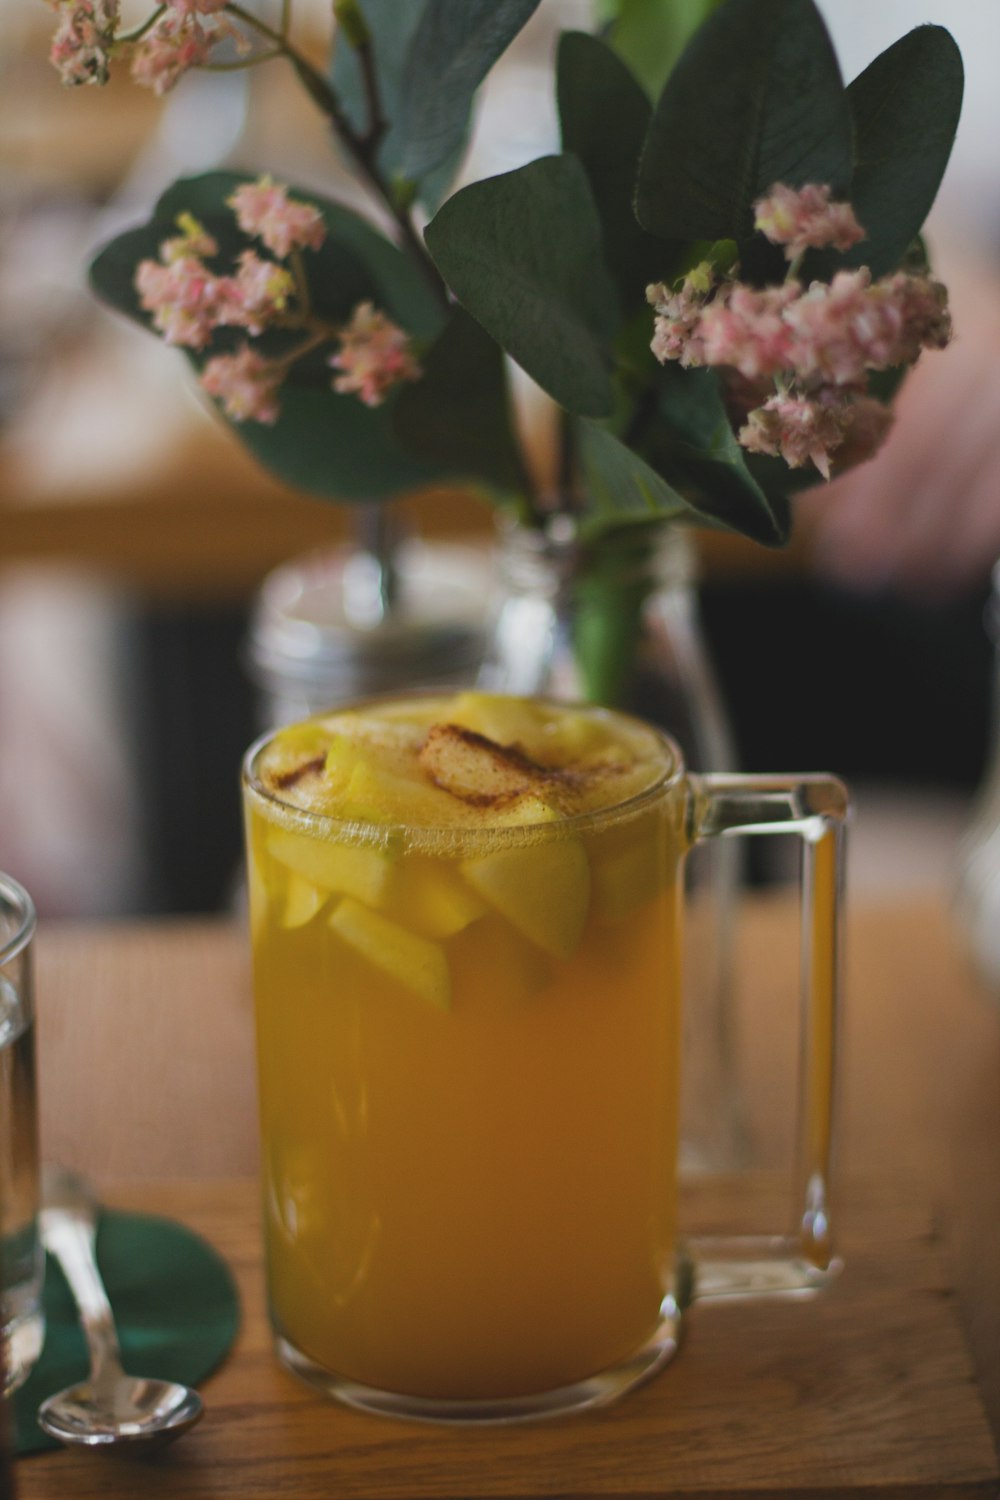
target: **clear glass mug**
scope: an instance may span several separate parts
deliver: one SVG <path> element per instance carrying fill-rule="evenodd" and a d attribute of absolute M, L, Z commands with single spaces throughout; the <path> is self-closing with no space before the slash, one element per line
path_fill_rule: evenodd
<path fill-rule="evenodd" d="M 435 830 L 350 822 L 298 810 L 264 787 L 256 768 L 269 736 L 250 749 L 244 768 L 270 1314 L 279 1358 L 309 1382 L 361 1409 L 430 1420 L 512 1421 L 604 1404 L 658 1370 L 676 1350 L 681 1313 L 689 1296 L 805 1289 L 822 1285 L 834 1268 L 828 1200 L 838 984 L 838 931 L 846 791 L 833 777 L 691 776 L 673 742 L 662 735 L 662 772 L 650 790 L 598 812 L 528 826 Z M 703 838 L 797 831 L 805 846 L 802 1052 L 797 1222 L 765 1241 L 682 1242 L 677 1206 L 683 860 Z"/>
<path fill-rule="evenodd" d="M 38 1230 L 39 1180 L 32 963 L 35 911 L 29 895 L 17 882 L 0 873 L 0 1333 L 3 1345 L 3 1371 L 7 1389 L 17 1388 L 27 1377 L 41 1350 L 44 1336 L 42 1301 L 44 1258 Z"/>

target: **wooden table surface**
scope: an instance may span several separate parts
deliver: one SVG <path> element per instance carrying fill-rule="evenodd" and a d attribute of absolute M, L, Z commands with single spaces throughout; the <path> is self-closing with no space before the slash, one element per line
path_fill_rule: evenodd
<path fill-rule="evenodd" d="M 1000 1008 L 970 975 L 945 910 L 931 899 L 859 907 L 849 913 L 841 1146 L 841 1235 L 847 1267 L 833 1289 L 817 1302 L 696 1307 L 681 1359 L 648 1387 L 602 1416 L 490 1434 L 437 1430 L 358 1416 L 327 1405 L 275 1366 L 268 1348 L 253 1184 L 256 1150 L 248 962 L 242 930 L 221 920 L 43 928 L 37 947 L 44 1155 L 87 1171 L 111 1202 L 176 1215 L 206 1233 L 234 1265 L 243 1296 L 246 1322 L 233 1356 L 204 1389 L 210 1415 L 196 1433 L 152 1464 L 121 1463 L 63 1452 L 25 1459 L 17 1466 L 20 1500 L 73 1500 L 77 1497 L 256 1496 L 665 1495 L 1000 1496 L 995 1440 L 1000 1426 Z M 777 1161 L 773 1078 L 786 1059 L 785 1020 L 795 992 L 794 916 L 788 902 L 773 899 L 750 902 L 740 935 L 741 1011 L 752 1121 L 764 1166 Z"/>

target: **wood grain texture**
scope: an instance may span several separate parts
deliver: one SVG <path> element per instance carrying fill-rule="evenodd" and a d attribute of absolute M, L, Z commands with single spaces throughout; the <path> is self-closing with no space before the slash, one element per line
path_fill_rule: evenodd
<path fill-rule="evenodd" d="M 439 1429 L 354 1414 L 315 1395 L 275 1365 L 266 1328 L 255 1188 L 246 1182 L 119 1187 L 116 1204 L 174 1215 L 206 1234 L 232 1264 L 240 1283 L 246 1321 L 232 1358 L 204 1388 L 208 1414 L 197 1431 L 153 1462 L 63 1453 L 24 1460 L 19 1466 L 21 1500 L 131 1500 L 135 1497 L 383 1497 L 387 1500 L 450 1500 L 473 1496 L 576 1497 L 755 1496 L 995 1496 L 999 1481 L 991 1440 L 957 1324 L 941 1245 L 921 1210 L 888 1195 L 882 1185 L 852 1184 L 845 1201 L 845 1272 L 826 1296 L 813 1300 L 695 1306 L 679 1359 L 646 1387 L 602 1414 L 504 1431 Z M 744 1192 L 773 1191 L 744 1182 Z"/>
<path fill-rule="evenodd" d="M 856 909 L 849 923 L 841 1161 L 845 1182 L 837 1203 L 848 1270 L 828 1296 L 812 1304 L 699 1306 L 679 1362 L 645 1391 L 600 1417 L 502 1435 L 441 1433 L 354 1416 L 317 1400 L 275 1366 L 267 1347 L 251 1190 L 170 1180 L 246 1176 L 256 1163 L 249 970 L 242 931 L 223 921 L 43 929 L 38 945 L 45 1153 L 88 1171 L 113 1197 L 128 1179 L 145 1179 L 129 1199 L 200 1225 L 234 1261 L 244 1287 L 249 1320 L 236 1357 L 208 1389 L 216 1419 L 138 1478 L 65 1455 L 23 1463 L 22 1495 L 275 1495 L 731 1495 L 999 1495 L 1000 1483 L 979 1396 L 996 1431 L 1000 1424 L 1000 1010 L 967 970 L 943 910 L 931 901 Z M 796 963 L 793 912 L 783 900 L 752 902 L 741 938 L 739 1012 L 749 1116 L 758 1164 L 781 1168 L 785 1086 L 793 1061 Z M 711 1189 L 694 1204 L 697 1219 L 774 1226 L 770 1196 Z M 269 1452 L 284 1455 L 260 1479 L 259 1460 Z"/>

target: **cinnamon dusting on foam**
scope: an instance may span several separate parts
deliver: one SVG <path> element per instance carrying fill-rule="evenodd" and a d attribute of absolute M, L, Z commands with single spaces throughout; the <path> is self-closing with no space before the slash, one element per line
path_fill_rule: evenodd
<path fill-rule="evenodd" d="M 505 805 L 527 792 L 539 792 L 560 777 L 561 773 L 544 767 L 529 757 L 520 744 L 503 745 L 476 731 L 451 723 L 432 724 L 416 758 L 435 785 L 473 807 L 487 808 Z"/>
<path fill-rule="evenodd" d="M 486 810 L 502 810 L 526 795 L 547 796 L 559 806 L 573 799 L 608 775 L 619 775 L 628 768 L 620 764 L 601 763 L 587 768 L 547 767 L 533 759 L 520 743 L 501 744 L 474 730 L 452 723 L 436 723 L 431 726 L 417 759 L 435 785 L 471 807 Z"/>
<path fill-rule="evenodd" d="M 548 724 L 557 722 L 560 710 L 552 709 L 553 720 L 539 720 L 539 740 L 528 748 L 520 737 L 506 744 L 446 717 L 455 700 L 441 699 L 417 707 L 413 720 L 403 720 L 392 704 L 385 715 L 377 710 L 365 714 L 363 723 L 353 711 L 333 714 L 318 722 L 333 737 L 347 734 L 389 777 L 393 803 L 406 783 L 442 800 L 434 807 L 448 825 L 465 826 L 496 817 L 505 824 L 516 809 L 534 799 L 564 816 L 605 806 L 650 784 L 662 771 L 661 749 L 646 729 L 608 714 L 607 733 L 592 751 L 566 765 L 545 764 L 534 756 L 559 754 L 559 741 L 547 739 Z M 288 745 L 281 747 L 281 731 L 272 743 L 276 758 L 269 767 L 267 753 L 259 767 L 263 782 L 274 794 L 289 794 L 291 804 L 331 814 L 350 809 L 350 793 L 329 780 L 325 756 L 315 754 L 315 741 L 300 762 L 289 765 Z M 421 803 L 412 809 L 415 822 L 423 822 L 430 809 Z M 421 721 L 420 707 L 433 712 Z M 366 805 L 366 817 L 378 815 Z M 386 807 L 386 815 L 391 821 L 393 809 Z"/>
<path fill-rule="evenodd" d="M 275 790 L 284 790 L 295 785 L 306 776 L 322 772 L 325 767 L 326 756 L 320 755 L 311 758 L 296 766 L 279 773 L 272 773 L 270 777 L 271 788 Z"/>

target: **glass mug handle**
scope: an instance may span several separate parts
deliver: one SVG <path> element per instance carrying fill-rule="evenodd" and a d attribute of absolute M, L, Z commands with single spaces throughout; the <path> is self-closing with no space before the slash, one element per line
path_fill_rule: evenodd
<path fill-rule="evenodd" d="M 761 1295 L 819 1289 L 839 1267 L 833 1252 L 829 1199 L 840 1003 L 842 902 L 845 834 L 849 805 L 848 792 L 840 781 L 828 775 L 754 776 L 708 774 L 689 777 L 688 829 L 689 847 L 708 838 L 797 833 L 802 841 L 801 914 L 801 1021 L 798 1081 L 799 1094 L 792 1224 L 785 1232 L 771 1236 L 730 1236 L 692 1237 L 696 1298 Z"/>

